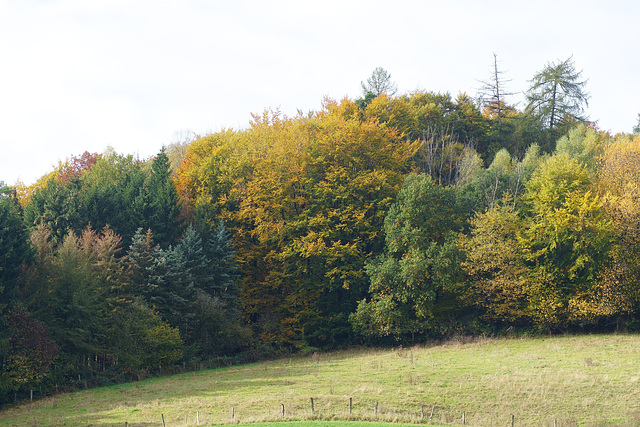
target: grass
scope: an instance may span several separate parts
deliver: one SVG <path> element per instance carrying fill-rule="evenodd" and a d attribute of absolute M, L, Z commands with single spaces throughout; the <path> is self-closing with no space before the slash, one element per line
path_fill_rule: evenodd
<path fill-rule="evenodd" d="M 246 365 L 161 378 L 61 395 L 0 412 L 0 426 L 47 425 L 161 425 L 161 415 L 169 426 L 196 424 L 196 412 L 202 425 L 253 423 L 258 422 L 333 420 L 450 424 L 461 424 L 463 410 L 467 425 L 488 426 L 508 426 L 513 414 L 516 426 L 552 426 L 555 419 L 558 426 L 640 425 L 640 335 L 592 335 L 581 336 L 474 340 L 470 342 L 454 341 L 438 346 L 375 350 L 348 351 Z M 351 415 L 348 408 L 350 397 L 353 403 Z M 310 398 L 315 399 L 313 414 Z"/>
<path fill-rule="evenodd" d="M 339 427 L 345 425 L 348 427 L 390 427 L 389 423 L 378 422 L 338 421 L 327 421 L 318 420 L 314 421 L 303 421 L 281 422 L 271 422 L 261 423 L 241 424 L 235 426 L 237 427 Z M 413 427 L 415 424 L 403 424 L 397 423 L 392 425 L 395 427 Z"/>

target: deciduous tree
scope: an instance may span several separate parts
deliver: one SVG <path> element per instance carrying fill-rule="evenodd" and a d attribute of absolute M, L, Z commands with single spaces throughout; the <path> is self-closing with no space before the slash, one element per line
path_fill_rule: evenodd
<path fill-rule="evenodd" d="M 531 85 L 527 92 L 527 110 L 538 118 L 549 131 L 551 142 L 562 133 L 562 126 L 560 133 L 553 131 L 562 123 L 570 125 L 587 119 L 584 115 L 585 109 L 588 104 L 589 94 L 585 91 L 586 80 L 581 80 L 582 71 L 577 71 L 572 56 L 567 59 L 556 63 L 548 63 L 542 70 L 535 74 L 531 81 Z"/>
<path fill-rule="evenodd" d="M 371 300 L 360 300 L 357 310 L 350 318 L 358 330 L 368 335 L 390 335 L 401 337 L 411 334 L 421 334 L 445 329 L 456 305 L 455 284 L 459 281 L 457 275 L 460 259 L 452 232 L 461 230 L 462 219 L 457 211 L 454 189 L 437 186 L 428 175 L 418 174 L 407 177 L 395 203 L 385 219 L 385 250 L 383 255 L 367 265 L 366 270 L 370 280 Z"/>
<path fill-rule="evenodd" d="M 361 87 L 365 96 L 369 92 L 376 96 L 384 93 L 390 96 L 396 95 L 397 89 L 397 85 L 391 80 L 391 76 L 383 67 L 376 67 L 366 82 L 361 82 Z"/>

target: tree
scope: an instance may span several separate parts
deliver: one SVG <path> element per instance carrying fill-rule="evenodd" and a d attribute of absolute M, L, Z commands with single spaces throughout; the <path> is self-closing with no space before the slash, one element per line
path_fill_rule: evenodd
<path fill-rule="evenodd" d="M 70 229 L 76 232 L 81 231 L 83 223 L 80 199 L 81 184 L 79 179 L 75 178 L 63 183 L 54 176 L 50 176 L 43 185 L 34 191 L 24 209 L 24 219 L 30 228 L 42 222 L 49 229 L 56 242 L 61 243 Z"/>
<path fill-rule="evenodd" d="M 235 252 L 232 243 L 232 237 L 221 220 L 217 227 L 205 234 L 207 239 L 203 246 L 206 254 L 208 263 L 207 267 L 209 275 L 210 282 L 207 287 L 202 288 L 212 296 L 217 297 L 234 308 L 237 302 L 239 291 L 235 281 L 238 277 L 235 256 Z"/>
<path fill-rule="evenodd" d="M 169 158 L 163 148 L 153 160 L 151 166 L 151 174 L 148 181 L 149 195 L 149 227 L 153 232 L 154 238 L 162 247 L 166 247 L 171 244 L 175 244 L 182 232 L 182 226 L 178 219 L 180 211 L 178 197 L 171 174 L 171 168 Z"/>
<path fill-rule="evenodd" d="M 505 98 L 514 94 L 506 91 L 504 87 L 504 83 L 510 80 L 503 80 L 501 76 L 504 72 L 498 69 L 498 64 L 497 55 L 493 52 L 494 62 L 490 80 L 480 82 L 483 86 L 481 87 L 479 97 L 481 103 L 490 116 L 495 118 L 497 122 L 497 127 L 498 139 L 502 148 L 505 148 L 503 142 L 503 120 L 508 110 Z"/>
<path fill-rule="evenodd" d="M 531 86 L 526 95 L 528 103 L 527 110 L 539 117 L 549 130 L 553 130 L 561 121 L 585 121 L 583 114 L 588 103 L 589 95 L 585 90 L 586 82 L 581 80 L 582 71 L 576 71 L 572 55 L 564 61 L 556 63 L 548 63 L 541 72 L 536 73 L 531 81 Z"/>
<path fill-rule="evenodd" d="M 137 298 L 132 303 L 122 306 L 112 312 L 109 319 L 108 338 L 109 350 L 117 357 L 119 365 L 119 371 L 129 375 L 132 379 L 141 380 L 144 372 L 170 365 L 180 360 L 183 356 L 183 343 L 178 328 L 170 326 L 167 322 L 161 319 L 160 315 Z"/>
<path fill-rule="evenodd" d="M 519 234 L 519 245 L 526 263 L 531 272 L 529 286 L 531 290 L 530 306 L 535 320 L 541 327 L 556 328 L 592 320 L 589 308 L 585 301 L 591 301 L 600 275 L 608 264 L 614 237 L 612 226 L 605 213 L 601 199 L 592 190 L 592 174 L 576 160 L 564 153 L 551 157 L 542 164 L 527 183 L 523 209 L 528 217 L 527 224 Z"/>
<path fill-rule="evenodd" d="M 638 115 L 637 122 L 633 129 L 633 133 L 635 134 L 639 134 L 640 132 L 640 112 Z"/>
<path fill-rule="evenodd" d="M 581 164 L 587 167 L 589 170 L 594 171 L 604 152 L 606 146 L 608 145 L 610 137 L 606 132 L 598 131 L 592 127 L 582 123 L 569 130 L 569 132 L 558 140 L 556 146 L 555 155 L 561 155 L 565 153 L 570 157 L 577 160 Z"/>
<path fill-rule="evenodd" d="M 12 194 L 12 190 L 0 180 L 0 314 L 1 316 L 7 304 L 14 299 L 17 286 L 20 275 L 20 268 L 22 264 L 30 260 L 32 253 L 31 247 L 29 243 L 29 237 L 21 217 L 21 209 L 16 197 Z"/>
<path fill-rule="evenodd" d="M 636 135 L 632 140 L 622 136 L 606 145 L 599 164 L 597 186 L 608 216 L 611 220 L 616 237 L 616 244 L 620 249 L 614 253 L 614 261 L 612 267 L 604 274 L 603 285 L 609 286 L 604 298 L 599 298 L 600 306 L 607 306 L 615 309 L 615 314 L 628 312 L 633 308 L 637 309 L 637 303 L 640 299 L 637 283 L 640 276 L 640 169 L 638 165 L 640 158 L 640 136 Z"/>
<path fill-rule="evenodd" d="M 190 303 L 194 298 L 195 292 L 193 280 L 191 273 L 187 265 L 187 261 L 180 247 L 170 247 L 166 249 L 156 246 L 152 252 L 153 263 L 149 268 L 149 275 L 145 295 L 150 306 L 158 311 L 163 318 L 171 325 L 179 328 L 182 338 L 189 342 L 188 336 L 193 332 L 194 311 Z"/>
<path fill-rule="evenodd" d="M 407 334 L 420 334 L 446 329 L 447 319 L 457 304 L 453 288 L 456 282 L 456 273 L 459 269 L 459 255 L 452 232 L 460 230 L 460 216 L 457 211 L 454 188 L 437 186 L 429 175 L 413 174 L 407 177 L 395 203 L 385 219 L 384 228 L 386 235 L 385 253 L 366 265 L 366 271 L 370 279 L 371 300 L 361 300 L 351 320 L 355 327 L 366 335 L 390 335 L 400 338 Z"/>
<path fill-rule="evenodd" d="M 147 227 L 149 193 L 149 187 L 145 184 L 149 171 L 144 166 L 143 162 L 131 155 L 119 155 L 109 148 L 100 155 L 95 165 L 82 176 L 82 219 L 85 225 L 90 224 L 93 228 L 100 229 L 108 224 L 126 242 L 130 242 L 138 227 Z"/>
<path fill-rule="evenodd" d="M 469 235 L 461 235 L 458 241 L 459 248 L 464 252 L 465 256 L 462 267 L 468 276 L 465 294 L 469 304 L 480 309 L 483 317 L 495 324 L 505 323 L 511 325 L 515 322 L 526 320 L 528 300 L 526 281 L 527 270 L 521 257 L 517 239 L 518 231 L 523 227 L 523 223 L 508 197 L 485 213 L 478 213 L 471 221 L 471 229 Z"/>
<path fill-rule="evenodd" d="M 363 93 L 366 99 L 367 94 L 372 93 L 375 97 L 383 93 L 392 96 L 396 94 L 397 90 L 397 86 L 391 79 L 391 75 L 387 73 L 387 71 L 381 67 L 376 67 L 366 82 L 361 82 Z"/>
<path fill-rule="evenodd" d="M 34 386 L 48 375 L 52 364 L 58 352 L 58 348 L 48 336 L 48 332 L 45 324 L 35 319 L 22 307 L 18 306 L 8 312 L 6 318 L 6 325 L 2 325 L 2 320 L 0 317 L 0 325 L 8 331 L 10 336 L 7 342 L 7 355 L 0 353 L 0 405 L 3 401 L 3 388 L 8 388 L 14 391 Z M 4 382 L 9 383 L 3 387 Z"/>

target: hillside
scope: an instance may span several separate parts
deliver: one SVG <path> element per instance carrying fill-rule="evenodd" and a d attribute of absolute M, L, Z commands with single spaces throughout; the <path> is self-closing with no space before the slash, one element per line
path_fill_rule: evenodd
<path fill-rule="evenodd" d="M 282 404 L 285 409 L 285 420 L 324 419 L 347 419 L 410 422 L 461 423 L 464 410 L 467 425 L 508 425 L 513 414 L 516 425 L 552 425 L 555 418 L 558 426 L 575 425 L 629 425 L 640 420 L 639 352 L 640 335 L 590 335 L 530 338 L 458 340 L 435 346 L 376 350 L 372 349 L 321 354 L 173 376 L 67 394 L 9 409 L 0 413 L 0 425 L 124 425 L 160 424 L 162 415 L 169 425 L 196 425 L 196 413 L 201 425 L 282 420 Z M 349 416 L 349 399 L 352 399 L 352 412 Z M 311 397 L 314 403 L 314 413 L 311 412 Z"/>

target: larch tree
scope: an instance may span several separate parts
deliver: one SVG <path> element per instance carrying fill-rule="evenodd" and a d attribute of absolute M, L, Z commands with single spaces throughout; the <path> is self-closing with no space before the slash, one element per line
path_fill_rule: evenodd
<path fill-rule="evenodd" d="M 504 72 L 498 69 L 498 65 L 497 54 L 493 53 L 494 61 L 490 79 L 485 81 L 481 81 L 482 85 L 479 92 L 479 99 L 481 104 L 490 115 L 496 119 L 498 127 L 498 135 L 501 139 L 503 120 L 507 111 L 506 102 L 506 97 L 514 94 L 509 92 L 505 88 L 505 83 L 509 81 L 502 78 Z"/>
<path fill-rule="evenodd" d="M 528 104 L 527 109 L 540 118 L 549 130 L 553 130 L 562 120 L 583 121 L 587 118 L 583 115 L 588 104 L 589 95 L 585 88 L 587 81 L 581 79 L 583 71 L 577 71 L 572 56 L 562 62 L 554 63 L 548 63 L 542 70 L 535 74 L 531 82 L 531 86 L 526 94 Z"/>
<path fill-rule="evenodd" d="M 360 82 L 365 96 L 369 93 L 371 93 L 375 96 L 382 94 L 386 94 L 393 97 L 397 92 L 397 85 L 391 80 L 391 76 L 383 67 L 376 67 L 366 82 Z"/>
<path fill-rule="evenodd" d="M 640 132 L 640 114 L 638 114 L 637 121 L 637 122 L 632 131 L 634 135 L 635 134 L 639 134 Z"/>

